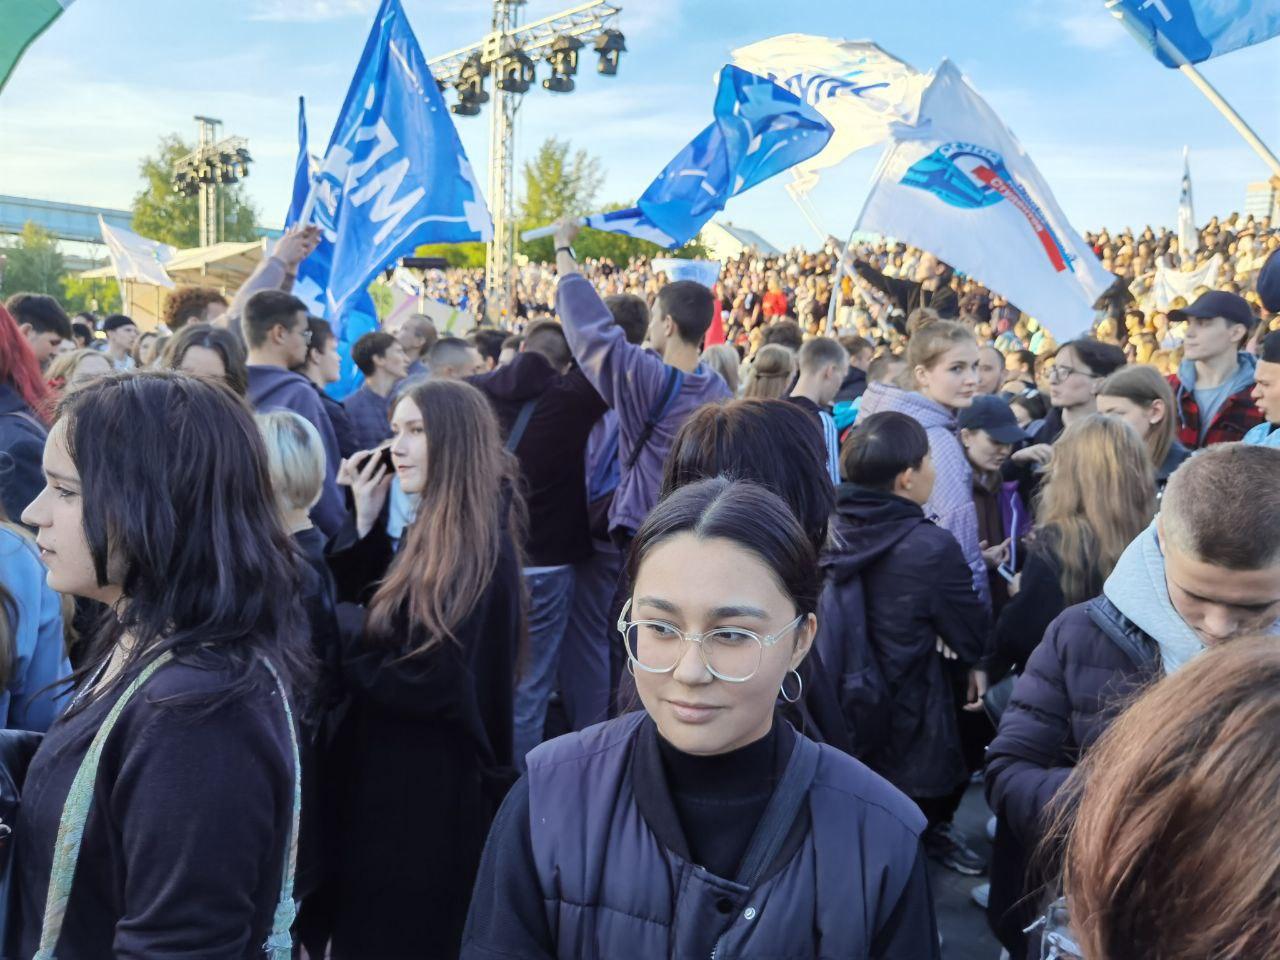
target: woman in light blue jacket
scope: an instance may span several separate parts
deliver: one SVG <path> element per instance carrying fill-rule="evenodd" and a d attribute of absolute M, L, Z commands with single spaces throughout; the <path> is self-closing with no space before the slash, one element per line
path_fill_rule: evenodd
<path fill-rule="evenodd" d="M 58 695 L 61 691 L 48 689 L 51 684 L 68 676 L 71 672 L 65 649 L 60 596 L 46 584 L 46 570 L 31 539 L 10 526 L 0 524 L 0 724 L 7 728 L 44 732 L 61 711 L 64 704 Z"/>

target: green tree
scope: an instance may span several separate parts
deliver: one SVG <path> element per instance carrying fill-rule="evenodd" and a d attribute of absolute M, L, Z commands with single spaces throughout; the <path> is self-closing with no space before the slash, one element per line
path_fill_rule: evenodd
<path fill-rule="evenodd" d="M 599 159 L 591 156 L 584 150 L 573 151 L 568 141 L 553 137 L 544 141 L 532 159 L 526 162 L 523 169 L 524 189 L 520 209 L 520 231 L 550 224 L 561 217 L 569 215 L 579 216 L 592 212 L 604 177 Z M 520 245 L 520 251 L 536 261 L 548 261 L 554 258 L 554 243 L 550 237 Z"/>
<path fill-rule="evenodd" d="M 161 138 L 156 154 L 145 157 L 140 161 L 139 172 L 145 187 L 134 197 L 132 228 L 137 234 L 181 248 L 190 248 L 199 245 L 199 212 L 197 196 L 184 196 L 173 191 L 172 174 L 174 163 L 195 149 L 176 133 Z M 243 184 L 223 185 L 220 191 L 223 222 L 222 239 L 229 241 L 249 241 L 257 239 L 257 211 L 246 196 Z"/>
<path fill-rule="evenodd" d="M 484 268 L 486 263 L 486 244 L 478 241 L 452 244 L 431 244 L 418 247 L 414 252 L 415 257 L 441 257 L 447 260 L 451 267 L 464 268 Z"/>
<path fill-rule="evenodd" d="M 77 276 L 69 275 L 62 280 L 62 293 L 60 299 L 65 310 L 70 314 L 90 311 L 103 315 L 122 312 L 122 301 L 118 282 L 114 279 L 83 279 Z"/>
<path fill-rule="evenodd" d="M 18 292 L 30 292 L 60 296 L 62 292 L 62 280 L 66 272 L 63 256 L 52 233 L 28 220 L 17 240 L 0 247 L 0 252 L 6 259 L 0 291 L 5 296 Z"/>

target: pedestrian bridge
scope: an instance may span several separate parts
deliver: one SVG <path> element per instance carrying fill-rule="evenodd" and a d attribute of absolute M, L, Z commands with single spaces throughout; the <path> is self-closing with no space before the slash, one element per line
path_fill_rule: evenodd
<path fill-rule="evenodd" d="M 37 199 L 0 195 L 0 234 L 20 234 L 25 224 L 30 221 L 53 234 L 59 240 L 92 243 L 102 243 L 98 220 L 99 214 L 110 226 L 131 229 L 132 215 L 131 211 Z"/>

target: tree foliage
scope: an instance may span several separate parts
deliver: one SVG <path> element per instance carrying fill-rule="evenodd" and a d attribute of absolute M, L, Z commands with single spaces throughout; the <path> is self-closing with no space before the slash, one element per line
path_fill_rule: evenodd
<path fill-rule="evenodd" d="M 118 282 L 114 279 L 85 279 L 69 275 L 63 278 L 61 301 L 65 310 L 72 315 L 82 312 L 91 312 L 103 315 L 122 312 L 122 300 Z"/>
<path fill-rule="evenodd" d="M 198 196 L 184 196 L 173 192 L 172 175 L 174 163 L 194 149 L 176 133 L 161 138 L 156 154 L 141 158 L 139 172 L 145 187 L 134 197 L 132 228 L 137 234 L 181 248 L 197 247 L 199 243 L 199 217 Z M 224 228 L 221 239 L 229 241 L 249 241 L 257 239 L 257 211 L 247 197 L 243 184 L 222 185 L 220 193 Z"/>
<path fill-rule="evenodd" d="M 7 258 L 0 290 L 5 296 L 18 292 L 31 292 L 60 296 L 62 292 L 61 281 L 66 272 L 64 259 L 54 235 L 29 220 L 18 237 L 0 248 L 0 253 Z"/>
<path fill-rule="evenodd" d="M 482 241 L 447 244 L 443 243 L 423 245 L 415 249 L 414 255 L 418 257 L 441 257 L 447 260 L 451 267 L 464 268 L 484 268 L 486 263 L 486 245 Z"/>
<path fill-rule="evenodd" d="M 598 204 L 597 198 L 604 176 L 600 161 L 581 149 L 573 151 L 568 141 L 553 137 L 544 141 L 533 158 L 524 164 L 524 191 L 520 211 L 520 231 L 551 224 L 563 216 L 576 216 L 630 207 L 629 203 Z M 622 265 L 636 257 L 672 256 L 690 258 L 705 256 L 706 251 L 696 239 L 677 251 L 671 252 L 653 243 L 618 234 L 588 229 L 583 231 L 575 245 L 578 256 L 589 259 L 609 259 Z M 554 261 L 554 241 L 550 238 L 520 244 L 520 251 L 538 263 Z"/>

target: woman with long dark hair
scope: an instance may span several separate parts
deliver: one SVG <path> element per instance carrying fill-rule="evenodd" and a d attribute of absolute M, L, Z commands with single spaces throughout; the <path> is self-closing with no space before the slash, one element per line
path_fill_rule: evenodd
<path fill-rule="evenodd" d="M 784 501 L 758 485 L 718 478 L 685 485 L 658 504 L 636 535 L 626 568 L 632 589 L 618 626 L 644 709 L 543 744 L 528 755 L 528 772 L 510 793 L 494 824 L 480 869 L 461 957 L 558 957 L 600 960 L 663 957 L 908 957 L 929 960 L 940 955 L 920 838 L 925 819 L 908 799 L 850 756 L 804 737 L 776 716 L 776 700 L 801 696 L 796 671 L 813 643 L 822 577 L 811 539 Z"/>
<path fill-rule="evenodd" d="M 178 371 L 224 383 L 240 396 L 246 396 L 248 378 L 245 353 L 242 341 L 228 330 L 203 323 L 193 323 L 185 326 L 166 343 L 158 361 L 160 368 Z"/>
<path fill-rule="evenodd" d="M 299 806 L 297 745 L 291 701 L 311 672 L 292 549 L 272 499 L 262 442 L 248 410 L 228 390 L 187 376 L 145 373 L 104 378 L 64 400 L 43 457 L 47 485 L 27 510 L 52 589 L 105 603 L 112 611 L 72 680 L 74 699 L 46 735 L 28 770 L 16 834 L 21 956 L 143 956 L 258 957 L 266 944 L 272 957 L 287 957 L 292 916 L 292 855 Z"/>
<path fill-rule="evenodd" d="M 331 755 L 330 782 L 323 788 L 336 806 L 335 873 L 327 891 L 333 958 L 452 957 L 457 955 L 472 883 L 492 816 L 512 780 L 513 684 L 523 620 L 521 566 L 524 506 L 515 485 L 518 474 L 514 458 L 504 450 L 489 402 L 477 388 L 457 381 L 430 380 L 410 386 L 392 410 L 390 458 L 405 493 L 420 497 L 416 515 L 394 555 L 383 520 L 391 477 L 377 454 L 345 463 L 341 476 L 353 489 L 356 540 L 340 541 L 334 565 L 342 598 L 367 604 L 362 631 L 344 643 L 342 671 L 351 701 Z"/>
<path fill-rule="evenodd" d="M 17 518 L 45 484 L 40 465 L 47 430 L 50 392 L 31 347 L 11 314 L 0 303 L 0 504 L 9 518 Z"/>

